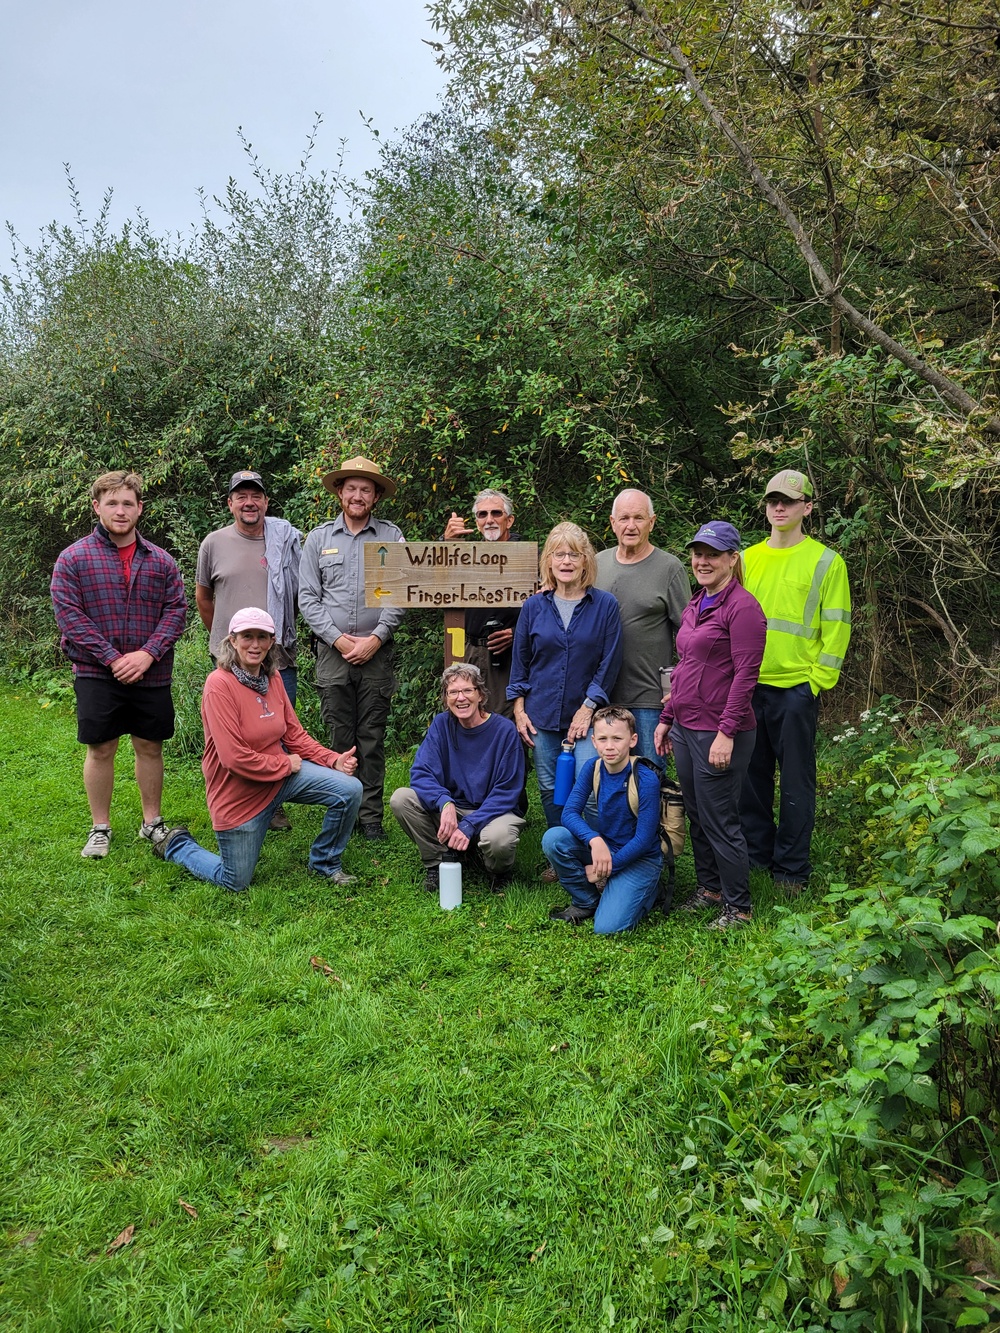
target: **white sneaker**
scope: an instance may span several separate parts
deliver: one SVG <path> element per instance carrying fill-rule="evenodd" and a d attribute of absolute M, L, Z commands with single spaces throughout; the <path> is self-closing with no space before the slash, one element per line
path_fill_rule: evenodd
<path fill-rule="evenodd" d="M 164 820 L 161 816 L 149 823 L 142 823 L 138 835 L 140 839 L 145 840 L 155 846 L 166 838 L 168 830 Z"/>
<path fill-rule="evenodd" d="M 112 831 L 109 825 L 94 825 L 91 829 L 86 843 L 80 854 L 85 858 L 103 858 L 108 854 L 109 846 L 112 835 Z"/>

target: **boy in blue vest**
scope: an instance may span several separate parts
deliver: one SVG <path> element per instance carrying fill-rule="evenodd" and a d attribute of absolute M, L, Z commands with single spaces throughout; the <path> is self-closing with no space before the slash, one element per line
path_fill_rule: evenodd
<path fill-rule="evenodd" d="M 549 917 L 576 925 L 594 917 L 594 933 L 610 934 L 631 928 L 651 911 L 657 897 L 662 858 L 659 835 L 660 815 L 659 777 L 653 766 L 631 757 L 638 740 L 634 715 L 626 707 L 603 707 L 594 714 L 592 738 L 599 757 L 585 764 L 563 809 L 562 826 L 548 829 L 542 839 L 543 850 L 573 902 L 569 907 L 552 909 Z M 597 806 L 592 828 L 583 815 L 592 813 Z"/>

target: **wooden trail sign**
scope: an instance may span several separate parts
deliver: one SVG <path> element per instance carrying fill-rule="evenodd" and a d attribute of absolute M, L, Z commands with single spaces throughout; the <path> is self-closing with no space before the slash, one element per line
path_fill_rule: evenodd
<path fill-rule="evenodd" d="M 539 588 L 537 543 L 531 542 L 442 541 L 397 543 L 368 541 L 364 545 L 365 601 L 369 607 L 440 609 L 446 612 L 446 664 L 465 657 L 464 609 L 517 608 Z"/>

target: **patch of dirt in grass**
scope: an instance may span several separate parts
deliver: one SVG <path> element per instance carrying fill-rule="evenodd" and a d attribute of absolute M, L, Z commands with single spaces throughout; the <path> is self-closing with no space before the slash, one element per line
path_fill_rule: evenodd
<path fill-rule="evenodd" d="M 312 1147 L 313 1136 L 309 1133 L 295 1135 L 275 1135 L 269 1136 L 264 1140 L 269 1153 L 283 1153 L 295 1149 Z"/>

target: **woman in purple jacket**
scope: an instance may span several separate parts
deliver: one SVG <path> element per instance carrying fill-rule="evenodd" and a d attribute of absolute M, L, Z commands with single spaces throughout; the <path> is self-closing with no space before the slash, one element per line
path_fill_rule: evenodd
<path fill-rule="evenodd" d="M 678 662 L 671 675 L 671 690 L 654 735 L 658 754 L 673 753 L 690 826 L 697 879 L 696 893 L 678 910 L 716 910 L 710 929 L 725 930 L 742 926 L 751 920 L 748 853 L 739 818 L 740 788 L 754 748 L 756 722 L 751 701 L 765 647 L 766 619 L 757 600 L 743 588 L 739 533 L 729 522 L 707 522 L 688 544 L 694 577 L 699 587 L 686 608 L 676 640 Z"/>

